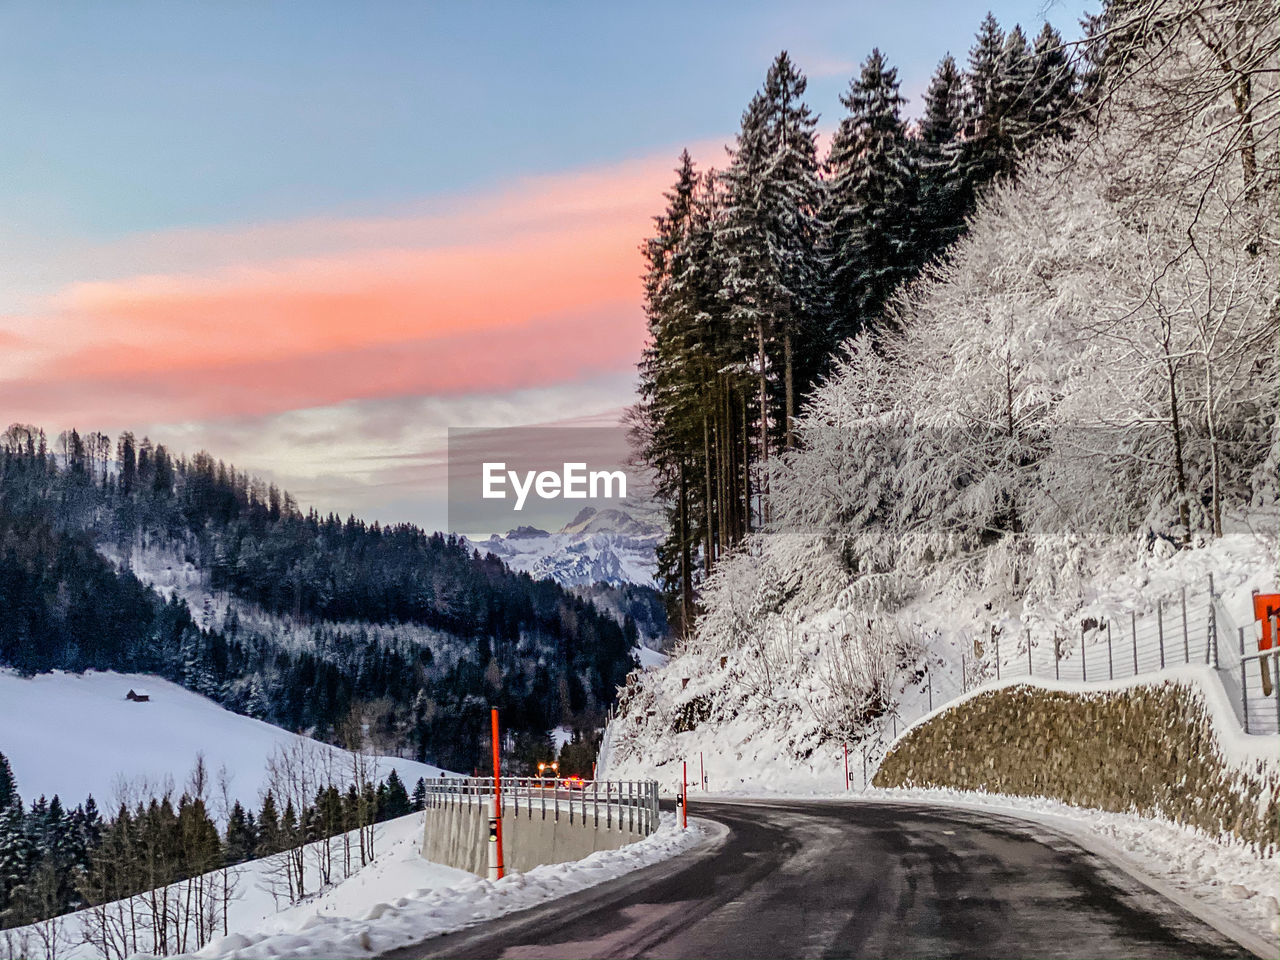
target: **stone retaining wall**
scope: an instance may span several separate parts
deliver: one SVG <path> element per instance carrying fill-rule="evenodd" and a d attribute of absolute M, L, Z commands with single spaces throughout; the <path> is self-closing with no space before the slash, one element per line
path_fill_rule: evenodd
<path fill-rule="evenodd" d="M 1214 727 L 1200 691 L 1173 680 L 1114 691 L 1070 693 L 1021 684 L 977 694 L 912 729 L 894 745 L 872 781 L 875 786 L 890 788 L 937 787 L 1025 796 L 1042 796 L 1084 807 L 1160 817 L 1217 835 L 1233 835 L 1265 853 L 1280 845 L 1280 784 L 1274 767 L 1259 761 L 1243 767 L 1225 762 Z"/>

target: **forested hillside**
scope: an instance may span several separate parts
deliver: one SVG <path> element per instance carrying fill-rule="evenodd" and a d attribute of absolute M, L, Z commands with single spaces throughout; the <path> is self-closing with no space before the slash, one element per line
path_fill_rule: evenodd
<path fill-rule="evenodd" d="M 1112 2 L 1094 23 L 1063 88 L 1038 84 L 1049 49 L 1019 60 L 1023 42 L 984 23 L 962 78 L 944 61 L 915 134 L 903 131 L 888 71 L 874 53 L 850 91 L 856 114 L 842 126 L 823 177 L 807 145 L 801 163 L 783 163 L 778 144 L 813 143 L 785 57 L 747 117 L 728 175 L 682 176 L 656 242 L 649 303 L 656 341 L 643 361 L 648 393 L 640 416 L 651 457 L 666 468 L 677 536 L 668 547 L 669 579 L 699 616 L 676 660 L 630 686 L 612 733 L 615 762 L 648 765 L 677 756 L 674 737 L 685 732 L 710 752 L 729 741 L 775 744 L 796 763 L 820 745 L 853 738 L 884 713 L 945 636 L 981 638 L 967 647 L 970 667 L 1005 633 L 1005 655 L 1026 655 L 1025 624 L 1045 624 L 1068 653 L 1114 577 L 1140 585 L 1158 566 L 1172 585 L 1181 555 L 1187 570 L 1218 572 L 1218 587 L 1247 589 L 1275 576 L 1280 314 L 1277 219 L 1280 27 L 1272 4 L 1260 0 Z M 810 224 L 818 240 L 767 243 L 748 284 L 733 250 L 756 117 L 776 86 L 794 95 L 774 116 L 791 133 L 776 138 L 748 197 L 777 197 L 776 225 Z M 941 219 L 950 226 L 930 247 L 896 240 L 897 257 L 873 252 L 872 240 L 890 230 L 911 230 Z M 943 90 L 955 91 L 958 138 L 933 151 L 928 134 Z M 846 201 L 848 187 L 907 183 L 923 207 L 888 207 L 884 189 Z M 1023 114 L 987 114 L 1000 89 L 1032 94 Z M 799 329 L 820 330 L 836 351 L 827 359 L 797 349 Z M 774 171 L 803 169 L 804 190 L 773 191 Z M 1075 101 L 1057 120 L 1033 120 L 1043 107 Z M 698 366 L 706 342 L 725 346 L 724 358 Z M 1139 586 L 1123 602 L 1154 604 Z M 851 277 L 857 297 L 841 292 L 839 276 Z M 976 195 L 971 219 L 954 220 Z"/>
<path fill-rule="evenodd" d="M 537 581 L 467 549 L 454 539 L 406 525 L 388 526 L 301 511 L 290 496 L 200 452 L 188 461 L 125 432 L 114 445 L 103 434 L 66 431 L 51 446 L 42 430 L 15 424 L 0 439 L 0 663 L 27 672 L 97 668 L 156 673 L 257 718 L 330 740 L 355 705 L 366 712 L 381 749 L 465 771 L 482 764 L 488 706 L 501 707 L 505 725 L 526 751 L 545 748 L 547 731 L 559 724 L 590 726 L 610 704 L 629 670 L 636 631 L 549 581 Z M 195 609 L 179 590 L 157 591 L 145 582 L 150 572 L 129 564 L 165 556 L 192 570 L 205 605 L 222 596 L 217 610 Z"/>

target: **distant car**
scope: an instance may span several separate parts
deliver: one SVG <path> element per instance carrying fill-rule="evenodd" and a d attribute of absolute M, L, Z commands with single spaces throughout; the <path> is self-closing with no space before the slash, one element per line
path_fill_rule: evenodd
<path fill-rule="evenodd" d="M 574 775 L 565 778 L 563 782 L 568 789 L 573 790 L 585 790 L 586 783 L 582 777 Z"/>

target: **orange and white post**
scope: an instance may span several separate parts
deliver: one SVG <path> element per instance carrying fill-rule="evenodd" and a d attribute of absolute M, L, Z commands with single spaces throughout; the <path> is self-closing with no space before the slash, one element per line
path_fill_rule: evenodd
<path fill-rule="evenodd" d="M 500 778 L 500 750 L 498 709 L 492 708 L 491 714 L 493 775 L 493 792 L 490 798 L 488 860 L 488 878 L 492 881 L 503 878 L 505 874 L 503 852 L 502 827 L 502 808 Z"/>
<path fill-rule="evenodd" d="M 682 761 L 682 782 L 681 803 L 682 829 L 687 829 L 687 815 L 688 795 L 687 772 L 687 761 Z"/>

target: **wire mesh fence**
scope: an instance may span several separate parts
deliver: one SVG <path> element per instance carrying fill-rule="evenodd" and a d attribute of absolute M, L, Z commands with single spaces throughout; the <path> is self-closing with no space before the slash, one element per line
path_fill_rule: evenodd
<path fill-rule="evenodd" d="M 867 785 L 892 742 L 913 722 L 977 688 L 1022 677 L 1093 683 L 1153 674 L 1176 666 L 1193 665 L 1212 667 L 1220 678 L 1238 722 L 1246 733 L 1260 735 L 1280 733 L 1280 647 L 1259 649 L 1264 636 L 1261 622 L 1236 623 L 1209 580 L 1203 589 L 1183 589 L 1176 594 L 1158 598 L 1150 612 L 1084 618 L 1078 631 L 1067 631 L 1059 627 L 1025 628 L 1017 635 L 994 632 L 983 638 L 968 637 L 958 667 L 926 661 L 918 679 L 918 705 L 906 711 L 899 700 L 850 754 L 850 785 Z M 1280 638 L 1280 617 L 1273 617 L 1269 637 Z"/>

